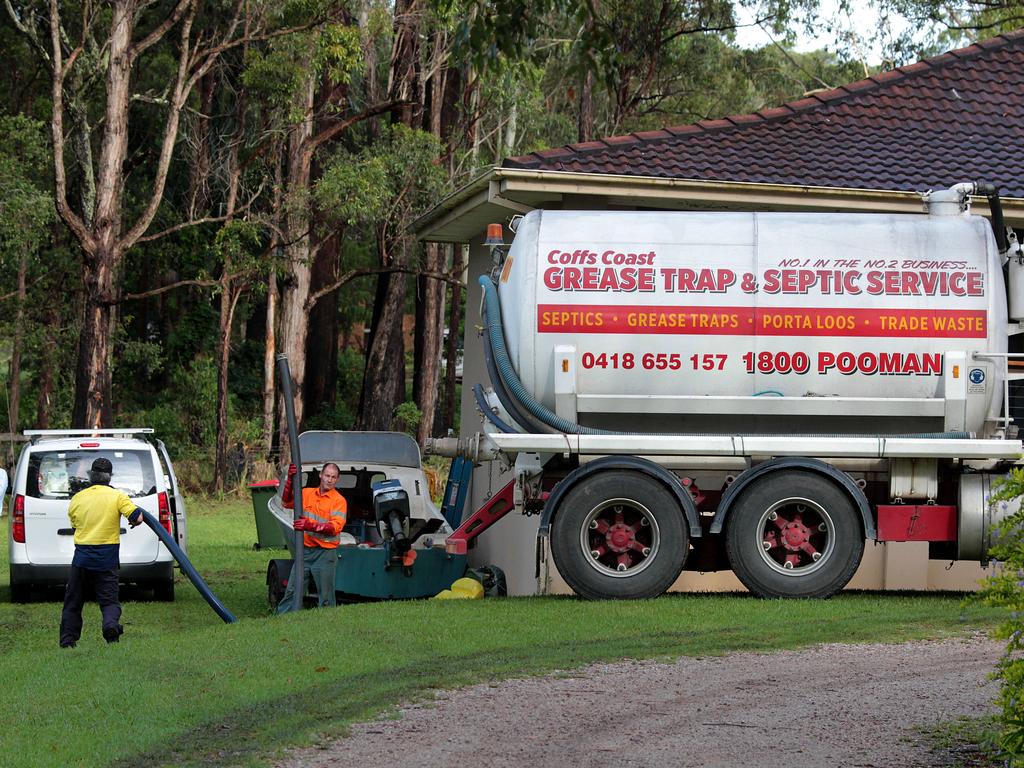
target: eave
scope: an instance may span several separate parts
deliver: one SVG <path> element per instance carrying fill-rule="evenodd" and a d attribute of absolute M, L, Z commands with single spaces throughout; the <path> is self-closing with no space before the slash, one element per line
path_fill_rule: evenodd
<path fill-rule="evenodd" d="M 444 199 L 413 223 L 410 229 L 419 239 L 434 242 L 467 243 L 484 233 L 487 223 L 507 221 L 511 216 L 537 208 L 559 208 L 567 197 L 589 198 L 594 208 L 643 208 L 689 210 L 695 209 L 841 211 L 920 213 L 924 209 L 919 192 L 684 179 L 517 169 L 494 167 L 484 172 Z M 1007 225 L 1024 226 L 1024 198 L 1004 198 L 1002 202 Z M 981 214 L 989 212 L 984 198 L 974 198 L 975 210 Z M 949 179 L 950 185 L 966 179 Z M 576 200 L 572 207 L 580 207 L 581 200 Z"/>

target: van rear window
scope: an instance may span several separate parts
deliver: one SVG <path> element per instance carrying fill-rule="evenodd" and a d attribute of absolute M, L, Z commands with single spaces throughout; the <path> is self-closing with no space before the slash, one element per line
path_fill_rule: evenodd
<path fill-rule="evenodd" d="M 157 493 L 155 473 L 151 452 L 145 451 L 117 450 L 101 451 L 70 451 L 38 451 L 30 454 L 26 487 L 26 495 L 33 498 L 50 499 L 67 499 L 90 485 L 88 473 L 94 460 L 101 457 L 109 459 L 113 468 L 111 480 L 111 486 L 134 498 L 146 496 Z"/>

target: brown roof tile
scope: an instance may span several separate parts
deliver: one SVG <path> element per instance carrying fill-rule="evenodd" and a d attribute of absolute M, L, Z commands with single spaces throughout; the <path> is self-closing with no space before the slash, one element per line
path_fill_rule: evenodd
<path fill-rule="evenodd" d="M 504 160 L 504 167 L 659 177 L 880 189 L 919 190 L 967 180 L 993 181 L 1010 197 L 1024 197 L 1024 158 L 1018 149 L 1024 145 L 1024 29 L 787 104 L 752 113 L 556 148 Z"/>

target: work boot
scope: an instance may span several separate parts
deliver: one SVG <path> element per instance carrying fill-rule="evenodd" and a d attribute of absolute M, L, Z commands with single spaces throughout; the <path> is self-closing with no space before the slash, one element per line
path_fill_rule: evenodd
<path fill-rule="evenodd" d="M 69 643 L 60 643 L 60 648 L 73 648 L 77 647 L 75 642 L 71 642 Z"/>
<path fill-rule="evenodd" d="M 123 633 L 123 626 L 119 624 L 103 628 L 103 636 L 108 644 L 119 642 L 119 638 Z"/>

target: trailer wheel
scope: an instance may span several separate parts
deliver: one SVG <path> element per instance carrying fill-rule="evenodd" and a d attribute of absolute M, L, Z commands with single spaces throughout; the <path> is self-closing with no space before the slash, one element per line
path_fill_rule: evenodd
<path fill-rule="evenodd" d="M 660 595 L 675 581 L 682 569 L 688 549 L 688 537 L 683 514 L 677 501 L 662 484 L 642 473 L 627 471 L 607 471 L 583 480 L 566 494 L 554 517 L 551 538 L 552 555 L 559 572 L 576 594 L 589 599 L 643 599 Z"/>
<path fill-rule="evenodd" d="M 286 591 L 286 580 L 290 577 L 291 565 L 292 561 L 281 559 L 274 559 L 269 562 L 267 573 L 268 602 L 271 609 L 275 610 L 283 598 Z"/>
<path fill-rule="evenodd" d="M 726 550 L 730 564 L 737 576 L 750 591 L 761 597 L 829 598 L 843 588 L 852 577 L 860 563 L 864 548 L 864 535 L 859 514 L 851 500 L 837 485 L 816 473 L 803 471 L 779 471 L 752 483 L 737 499 L 729 514 L 726 533 Z"/>

